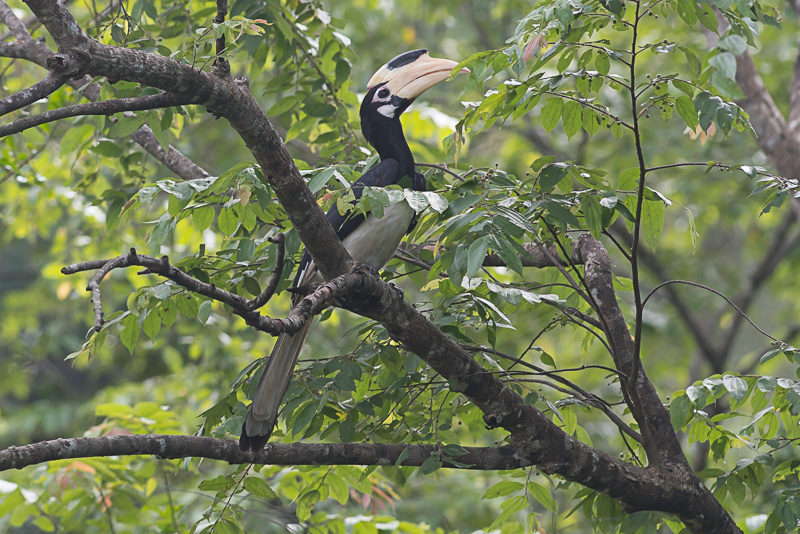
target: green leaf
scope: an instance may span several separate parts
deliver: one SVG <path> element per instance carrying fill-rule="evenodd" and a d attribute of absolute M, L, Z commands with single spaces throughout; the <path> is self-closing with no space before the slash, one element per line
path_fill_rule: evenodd
<path fill-rule="evenodd" d="M 122 330 L 120 334 L 120 337 L 123 344 L 129 351 L 132 354 L 140 333 L 140 327 L 137 316 L 131 313 L 130 313 L 124 317 L 120 323 Z"/>
<path fill-rule="evenodd" d="M 602 233 L 602 209 L 598 200 L 594 195 L 584 195 L 581 199 L 581 206 L 585 219 L 586 224 L 591 234 L 595 239 L 599 239 Z"/>
<path fill-rule="evenodd" d="M 542 124 L 545 130 L 548 131 L 552 130 L 558 123 L 561 118 L 564 102 L 559 98 L 550 98 L 542 108 L 541 115 Z"/>
<path fill-rule="evenodd" d="M 598 72 L 604 76 L 608 74 L 610 70 L 610 60 L 607 54 L 600 52 L 596 55 L 595 62 L 595 67 Z"/>
<path fill-rule="evenodd" d="M 640 167 L 628 168 L 620 174 L 618 181 L 618 190 L 625 191 L 636 190 L 641 173 Z"/>
<path fill-rule="evenodd" d="M 674 397 L 670 403 L 669 409 L 670 411 L 670 420 L 674 430 L 677 432 L 689 421 L 693 413 L 694 408 L 691 400 L 686 395 L 679 395 L 681 396 Z"/>
<path fill-rule="evenodd" d="M 699 101 L 701 104 L 699 110 L 699 125 L 704 131 L 708 131 L 708 129 L 716 117 L 718 111 L 724 104 L 721 98 L 717 96 L 711 96 L 707 93 L 701 93 L 695 100 L 695 105 L 696 109 Z M 705 95 L 705 98 L 700 99 L 701 95 Z"/>
<path fill-rule="evenodd" d="M 150 310 L 145 317 L 142 323 L 142 328 L 147 336 L 152 340 L 154 340 L 158 334 L 161 328 L 161 320 L 160 316 L 156 310 Z"/>
<path fill-rule="evenodd" d="M 501 508 L 503 511 L 492 523 L 488 529 L 493 530 L 506 523 L 513 516 L 528 506 L 527 498 L 523 496 L 514 496 L 500 504 Z"/>
<path fill-rule="evenodd" d="M 268 499 L 279 499 L 278 495 L 263 478 L 253 477 L 249 477 L 244 480 L 244 489 L 253 495 Z"/>
<path fill-rule="evenodd" d="M 270 107 L 266 114 L 269 116 L 273 116 L 280 115 L 288 111 L 297 105 L 298 103 L 297 97 L 294 95 L 290 95 L 283 98 Z"/>
<path fill-rule="evenodd" d="M 422 192 L 422 194 L 426 199 L 428 204 L 432 209 L 438 213 L 442 213 L 448 208 L 449 204 L 448 200 L 443 196 L 435 192 L 430 191 Z"/>
<path fill-rule="evenodd" d="M 168 283 L 163 283 L 155 286 L 151 289 L 153 297 L 157 299 L 162 301 L 166 299 L 170 296 L 171 292 L 171 287 Z"/>
<path fill-rule="evenodd" d="M 726 389 L 730 394 L 732 398 L 738 402 L 743 400 L 747 395 L 748 389 L 748 385 L 742 378 L 727 374 L 723 376 L 723 383 Z"/>
<path fill-rule="evenodd" d="M 690 209 L 686 208 L 686 210 L 688 221 L 688 228 L 693 250 L 693 254 L 697 248 L 697 238 L 699 235 L 697 231 L 696 226 L 694 215 Z"/>
<path fill-rule="evenodd" d="M 355 437 L 355 425 L 349 416 L 343 421 L 339 425 L 338 429 L 340 440 L 344 443 L 349 443 L 354 441 Z"/>
<path fill-rule="evenodd" d="M 655 251 L 662 234 L 665 212 L 665 206 L 663 202 L 659 200 L 658 201 L 644 200 L 642 207 L 642 227 L 645 241 L 652 250 Z"/>
<path fill-rule="evenodd" d="M 395 462 L 395 466 L 400 466 L 408 459 L 409 455 L 410 455 L 408 445 L 401 453 L 398 457 L 397 461 Z"/>
<path fill-rule="evenodd" d="M 694 89 L 692 85 L 682 80 L 676 79 L 672 79 L 674 80 L 670 80 L 674 87 L 686 94 L 690 99 L 694 97 Z"/>
<path fill-rule="evenodd" d="M 622 18 L 623 10 L 624 6 L 621 0 L 600 0 L 601 4 L 609 11 L 618 17 Z"/>
<path fill-rule="evenodd" d="M 542 485 L 531 480 L 527 485 L 528 492 L 533 498 L 547 509 L 556 514 L 558 513 L 558 505 L 554 497 L 552 496 L 550 491 Z"/>
<path fill-rule="evenodd" d="M 317 412 L 317 403 L 312 401 L 305 404 L 295 415 L 292 424 L 292 434 L 296 436 L 300 434 L 311 422 L 311 421 Z"/>
<path fill-rule="evenodd" d="M 515 249 L 503 238 L 495 234 L 491 234 L 491 246 L 495 253 L 505 262 L 506 266 L 510 268 L 517 273 L 522 274 L 522 263 Z"/>
<path fill-rule="evenodd" d="M 442 467 L 442 462 L 439 453 L 433 453 L 430 457 L 426 459 L 420 467 L 419 472 L 424 475 L 430 474 L 436 471 Z"/>
<path fill-rule="evenodd" d="M 690 27 L 694 26 L 697 21 L 696 9 L 694 0 L 678 0 L 677 9 L 678 14 L 685 24 Z"/>
<path fill-rule="evenodd" d="M 543 192 L 549 192 L 566 176 L 570 168 L 569 164 L 561 162 L 558 162 L 547 165 L 540 174 L 538 183 L 540 188 Z"/>
<path fill-rule="evenodd" d="M 739 35 L 731 34 L 720 39 L 718 46 L 720 49 L 725 50 L 735 55 L 740 55 L 747 51 L 747 42 L 745 38 Z"/>
<path fill-rule="evenodd" d="M 597 115 L 595 111 L 587 107 L 582 110 L 582 123 L 584 130 L 592 136 L 596 134 L 600 129 L 600 125 L 597 119 Z"/>
<path fill-rule="evenodd" d="M 69 157 L 73 156 L 75 152 L 92 138 L 95 132 L 95 128 L 93 124 L 86 123 L 71 127 L 66 130 L 60 142 L 60 152 L 62 156 Z"/>
<path fill-rule="evenodd" d="M 550 155 L 544 156 L 538 158 L 532 163 L 531 163 L 530 167 L 534 172 L 538 172 L 546 165 L 553 162 L 555 160 L 555 156 Z"/>
<path fill-rule="evenodd" d="M 688 96 L 680 95 L 675 102 L 675 106 L 678 113 L 691 130 L 695 130 L 699 124 L 698 119 L 698 114 L 694 104 Z"/>
<path fill-rule="evenodd" d="M 214 209 L 210 206 L 206 205 L 191 210 L 192 220 L 197 228 L 201 231 L 208 229 L 212 224 L 214 216 Z"/>
<path fill-rule="evenodd" d="M 206 324 L 211 313 L 212 307 L 212 303 L 209 299 L 201 302 L 198 309 L 197 318 L 202 324 Z"/>
<path fill-rule="evenodd" d="M 521 490 L 525 487 L 522 483 L 515 481 L 505 480 L 494 484 L 486 490 L 481 498 L 484 499 L 491 499 L 508 495 Z"/>
<path fill-rule="evenodd" d="M 767 352 L 760 357 L 759 364 L 763 364 L 772 359 L 776 356 L 782 353 L 782 349 L 774 349 Z"/>
<path fill-rule="evenodd" d="M 579 103 L 569 99 L 563 106 L 562 119 L 564 130 L 568 138 L 570 138 L 576 134 L 580 130 L 582 122 L 581 107 Z"/>
<path fill-rule="evenodd" d="M 124 116 L 119 116 L 117 121 L 109 130 L 107 134 L 109 138 L 118 138 L 127 137 L 143 126 L 146 120 L 146 114 L 140 114 L 142 115 L 132 117 Z"/>
<path fill-rule="evenodd" d="M 564 52 L 559 59 L 557 63 L 557 70 L 560 72 L 564 72 L 569 66 L 577 53 L 578 49 L 574 47 Z M 565 27 L 566 25 L 569 23 L 565 23 Z M 571 13 L 570 16 L 571 19 Z"/>
<path fill-rule="evenodd" d="M 717 71 L 725 77 L 731 80 L 735 80 L 735 78 L 737 67 L 735 56 L 729 52 L 723 52 L 714 56 L 709 59 L 709 64 L 714 67 Z"/>
<path fill-rule="evenodd" d="M 456 444 L 447 444 L 443 446 L 443 451 L 446 456 L 455 457 L 466 455 L 467 453 L 466 449 L 460 445 Z"/>
<path fill-rule="evenodd" d="M 472 277 L 481 267 L 486 256 L 489 246 L 489 240 L 488 236 L 483 236 L 472 243 L 469 248 L 467 267 L 465 275 L 468 277 Z"/>
<path fill-rule="evenodd" d="M 233 209 L 231 208 L 223 208 L 220 212 L 217 220 L 218 228 L 223 234 L 232 235 L 238 228 L 239 222 Z"/>
<path fill-rule="evenodd" d="M 695 4 L 695 12 L 698 19 L 704 27 L 713 32 L 718 34 L 718 21 L 715 13 L 711 6 L 707 4 Z"/>

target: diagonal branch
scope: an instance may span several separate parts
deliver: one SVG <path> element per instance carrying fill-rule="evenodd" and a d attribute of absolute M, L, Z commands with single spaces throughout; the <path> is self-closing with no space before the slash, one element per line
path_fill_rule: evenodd
<path fill-rule="evenodd" d="M 793 72 L 792 81 L 790 87 L 790 102 L 788 126 L 788 131 L 793 135 L 800 133 L 800 42 L 798 49 L 793 68 Z M 794 10 L 799 13 L 797 4 L 793 3 Z"/>
<path fill-rule="evenodd" d="M 725 341 L 720 351 L 720 357 L 725 361 L 730 355 L 734 341 L 741 328 L 743 320 L 747 319 L 746 313 L 755 300 L 760 290 L 772 275 L 777 267 L 791 250 L 795 249 L 800 240 L 800 234 L 789 240 L 788 235 L 797 224 L 797 220 L 794 213 L 789 210 L 778 228 L 774 230 L 772 240 L 759 263 L 748 278 L 746 288 L 731 300 L 736 303 L 741 310 L 735 317 L 723 337 Z M 721 367 L 717 372 L 721 371 Z"/>
<path fill-rule="evenodd" d="M 24 41 L 32 38 L 23 22 L 14 14 L 12 10 L 5 1 L 0 1 L 0 18 L 8 27 L 14 37 L 19 41 Z"/>
<path fill-rule="evenodd" d="M 27 88 L 6 97 L 0 100 L 0 116 L 5 115 L 13 111 L 20 109 L 48 96 L 60 88 L 65 83 L 67 78 L 65 76 L 50 72 L 45 79 Z"/>
<path fill-rule="evenodd" d="M 80 104 L 53 109 L 43 113 L 22 118 L 0 126 L 0 138 L 20 132 L 39 125 L 71 117 L 91 115 L 110 115 L 121 112 L 147 110 L 176 106 L 190 103 L 188 98 L 181 99 L 170 93 L 159 93 L 159 94 Z"/>
<path fill-rule="evenodd" d="M 764 84 L 763 80 L 757 70 L 750 54 L 746 52 L 736 58 L 737 62 L 736 81 L 746 97 L 740 104 L 750 116 L 751 123 L 758 135 L 758 145 L 769 156 L 771 161 L 782 175 L 792 178 L 797 176 L 797 169 L 800 169 L 800 153 L 797 140 L 794 136 L 787 136 L 787 125 L 785 120 Z"/>

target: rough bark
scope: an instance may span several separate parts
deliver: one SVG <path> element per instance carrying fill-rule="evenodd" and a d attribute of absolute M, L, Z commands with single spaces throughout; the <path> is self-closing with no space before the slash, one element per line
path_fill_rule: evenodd
<path fill-rule="evenodd" d="M 633 465 L 589 446 L 562 431 L 550 419 L 477 363 L 472 357 L 387 285 L 374 277 L 355 271 L 360 281 L 341 302 L 344 307 L 381 322 L 393 337 L 447 379 L 452 391 L 462 393 L 483 411 L 486 424 L 507 429 L 516 465 L 536 465 L 546 473 L 557 474 L 618 499 L 627 510 L 657 510 L 678 515 L 693 532 L 738 532 L 731 518 L 689 468 L 661 401 L 641 366 L 636 376 L 623 379 L 623 389 L 641 429 L 650 464 L 647 468 Z M 30 7 L 58 44 L 56 74 L 67 71 L 137 82 L 169 92 L 192 103 L 206 105 L 211 112 L 226 119 L 246 143 L 322 274 L 328 279 L 354 272 L 355 267 L 300 175 L 283 142 L 250 93 L 245 80 L 233 79 L 221 59 L 212 73 L 199 71 L 164 57 L 141 51 L 103 45 L 88 38 L 66 8 L 55 0 L 27 0 Z M 629 376 L 633 368 L 633 343 L 614 295 L 609 258 L 601 243 L 587 236 L 577 246 L 586 266 L 585 280 L 610 342 L 618 369 Z M 284 450 L 274 444 L 269 450 Z M 154 454 L 167 454 L 159 448 Z"/>
<path fill-rule="evenodd" d="M 442 452 L 437 445 L 398 445 L 352 443 L 330 444 L 310 443 L 270 444 L 258 454 L 241 452 L 236 441 L 207 437 L 172 435 L 116 435 L 103 437 L 59 439 L 8 448 L 0 452 L 0 470 L 21 469 L 33 465 L 56 460 L 123 455 L 149 454 L 164 459 L 176 459 L 190 457 L 214 459 L 234 464 L 248 463 L 278 465 L 386 465 L 419 466 L 433 454 Z M 448 468 L 455 467 L 478 470 L 514 469 L 522 466 L 522 459 L 515 456 L 513 446 L 487 448 L 464 447 L 465 454 L 451 458 L 470 467 L 456 466 L 444 456 L 442 467 Z M 407 448 L 407 458 L 398 464 L 399 459 Z"/>

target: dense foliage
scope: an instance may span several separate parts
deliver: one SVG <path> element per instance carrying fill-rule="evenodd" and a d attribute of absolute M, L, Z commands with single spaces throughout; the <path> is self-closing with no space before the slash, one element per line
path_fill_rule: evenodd
<path fill-rule="evenodd" d="M 741 77 L 751 51 L 780 110 L 798 114 L 791 69 L 797 26 L 770 1 L 618 0 L 519 2 L 391 2 L 243 1 L 231 3 L 227 21 L 214 23 L 214 3 L 137 0 L 108 6 L 76 1 L 68 7 L 89 35 L 101 42 L 159 54 L 210 72 L 221 36 L 233 75 L 249 77 L 251 90 L 285 141 L 310 188 L 325 209 L 353 201 L 346 187 L 378 159 L 358 134 L 358 102 L 369 74 L 397 52 L 427 46 L 433 55 L 458 59 L 472 72 L 433 90 L 404 115 L 406 138 L 426 174 L 429 191 L 371 190 L 356 203 L 357 209 L 376 212 L 405 198 L 421 217 L 406 246 L 383 272 L 426 317 L 570 435 L 631 464 L 648 465 L 611 347 L 585 282 L 586 268 L 571 250 L 584 233 L 602 241 L 612 255 L 617 295 L 643 366 L 657 387 L 696 473 L 745 532 L 790 532 L 800 521 L 796 452 L 800 411 L 796 316 L 798 233 L 797 177 L 762 144 L 771 139 Z M 194 278 L 250 299 L 261 294 L 274 270 L 281 272 L 277 297 L 262 310 L 271 317 L 286 317 L 292 268 L 303 245 L 263 171 L 235 133 L 202 106 L 186 105 L 46 123 L 3 138 L 0 213 L 0 399 L 0 442 L 3 447 L 62 437 L 141 433 L 236 437 L 271 339 L 211 299 L 154 275 L 116 269 L 102 284 L 105 324 L 96 333 L 86 287 L 94 272 L 61 275 L 63 265 L 124 254 L 130 248 L 169 260 Z M 517 531 L 681 532 L 685 525 L 673 515 L 650 511 L 627 513 L 613 497 L 532 467 L 496 472 L 456 470 L 467 446 L 491 447 L 511 442 L 505 429 L 488 429 L 481 410 L 375 321 L 330 308 L 321 314 L 286 399 L 274 441 L 434 444 L 437 450 L 420 466 L 235 466 L 204 460 L 164 460 L 143 456 L 61 460 L 4 474 L 0 484 L 0 525 L 14 532 L 284 531 L 343 532 Z M 10 116 L 10 120 L 81 102 L 155 95 L 153 87 L 100 77 L 78 82 Z M 164 150 L 171 144 L 199 166 L 183 174 L 158 163 L 130 136 L 146 124 Z M 44 78 L 43 69 L 1 48 L 4 94 L 13 94 Z M 563 259 L 561 267 L 530 267 L 528 244 L 543 244 Z M 2 18 L 30 16 L 26 5 L 13 3 Z M 29 20 L 28 29 L 57 49 L 47 31 Z M 286 260 L 278 266 L 278 233 L 286 233 Z M 659 286 L 670 280 L 687 280 L 702 287 Z M 486 267 L 488 255 L 504 267 Z"/>

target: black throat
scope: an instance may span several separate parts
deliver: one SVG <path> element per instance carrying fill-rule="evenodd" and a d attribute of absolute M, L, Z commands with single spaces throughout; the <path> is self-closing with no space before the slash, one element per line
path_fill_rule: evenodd
<path fill-rule="evenodd" d="M 386 117 L 370 106 L 373 91 L 369 91 L 365 97 L 360 109 L 361 124 L 362 132 L 368 143 L 373 146 L 378 153 L 381 160 L 394 159 L 401 165 L 402 176 L 414 176 L 415 169 L 413 156 L 403 133 L 403 129 L 399 117 L 403 110 L 398 110 L 397 115 L 393 118 Z"/>

